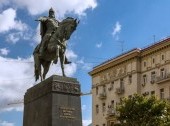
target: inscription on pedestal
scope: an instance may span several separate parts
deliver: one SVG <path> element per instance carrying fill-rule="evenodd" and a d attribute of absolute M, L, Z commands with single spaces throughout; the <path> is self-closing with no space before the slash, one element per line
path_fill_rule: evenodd
<path fill-rule="evenodd" d="M 70 119 L 74 120 L 76 118 L 75 115 L 75 108 L 70 108 L 60 107 L 59 110 L 60 114 L 60 118 L 66 119 Z"/>

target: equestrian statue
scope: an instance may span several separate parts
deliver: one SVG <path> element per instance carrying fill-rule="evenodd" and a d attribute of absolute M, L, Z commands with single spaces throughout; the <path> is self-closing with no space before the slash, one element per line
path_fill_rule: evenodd
<path fill-rule="evenodd" d="M 49 68 L 51 63 L 57 64 L 58 60 L 59 58 L 60 60 L 60 62 L 63 76 L 66 76 L 64 70 L 64 64 L 69 64 L 72 62 L 68 61 L 68 60 L 65 54 L 66 51 L 67 41 L 70 37 L 72 33 L 76 30 L 76 28 L 79 23 L 79 21 L 76 21 L 78 20 L 71 17 L 68 17 L 61 22 L 55 19 L 55 13 L 53 9 L 51 8 L 49 11 L 49 16 L 47 17 L 41 17 L 37 20 L 34 21 L 40 21 L 40 30 L 41 40 L 40 44 L 37 45 L 33 53 L 34 59 L 34 64 L 35 80 L 37 81 L 39 78 L 40 77 L 42 82 L 43 79 L 45 79 L 47 72 L 48 74 Z M 43 74 L 41 73 L 41 69 L 43 66 Z"/>

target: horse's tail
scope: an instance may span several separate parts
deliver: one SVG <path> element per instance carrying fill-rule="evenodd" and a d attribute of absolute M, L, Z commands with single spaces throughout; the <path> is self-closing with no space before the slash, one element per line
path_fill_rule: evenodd
<path fill-rule="evenodd" d="M 35 80 L 36 82 L 39 78 L 39 76 L 40 76 L 42 80 L 41 71 L 41 66 L 39 58 L 37 53 L 34 53 L 34 72 Z"/>

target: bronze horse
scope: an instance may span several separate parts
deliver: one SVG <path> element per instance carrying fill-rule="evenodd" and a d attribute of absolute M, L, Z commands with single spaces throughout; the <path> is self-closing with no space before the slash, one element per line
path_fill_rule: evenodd
<path fill-rule="evenodd" d="M 40 58 L 39 54 L 39 50 L 40 44 L 38 44 L 33 53 L 34 59 L 34 66 L 35 80 L 37 81 L 39 78 L 40 76 L 42 82 L 43 79 L 45 79 L 46 75 L 49 70 L 50 65 L 52 61 L 53 61 L 59 57 L 62 71 L 62 75 L 65 76 L 64 68 L 65 58 L 65 53 L 67 41 L 70 37 L 72 33 L 76 30 L 77 24 L 78 26 L 79 21 L 76 19 L 69 17 L 65 19 L 59 24 L 59 26 L 55 32 L 52 35 L 50 39 L 46 44 L 46 49 L 45 47 L 44 52 L 42 56 Z M 43 68 L 43 75 L 42 77 L 41 70 L 41 65 Z M 58 54 L 60 55 L 57 55 Z"/>

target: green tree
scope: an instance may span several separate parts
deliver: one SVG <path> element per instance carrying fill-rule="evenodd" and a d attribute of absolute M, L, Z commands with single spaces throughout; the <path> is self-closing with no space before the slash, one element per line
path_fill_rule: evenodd
<path fill-rule="evenodd" d="M 123 98 L 120 103 L 117 107 L 117 111 L 118 113 L 117 118 L 121 123 L 121 125 L 130 126 L 170 126 L 170 106 L 168 102 L 164 101 L 158 100 L 154 97 L 149 97 L 149 98 L 139 95 L 135 94 L 130 98 Z"/>

